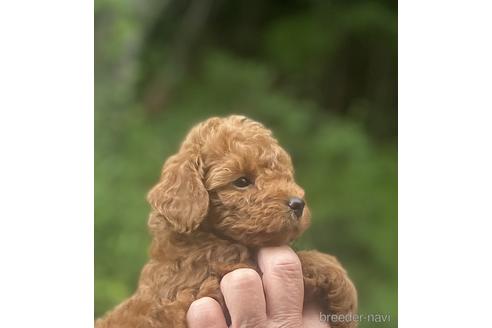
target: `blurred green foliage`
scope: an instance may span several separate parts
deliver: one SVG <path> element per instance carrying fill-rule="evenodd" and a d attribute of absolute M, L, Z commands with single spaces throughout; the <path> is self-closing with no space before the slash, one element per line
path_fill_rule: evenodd
<path fill-rule="evenodd" d="M 96 0 L 95 105 L 95 316 L 99 316 L 134 291 L 141 267 L 146 262 L 149 239 L 146 222 L 149 209 L 145 201 L 146 192 L 157 181 L 163 161 L 176 151 L 182 139 L 192 125 L 210 116 L 240 113 L 262 122 L 271 129 L 293 158 L 298 182 L 304 187 L 313 215 L 312 226 L 296 244 L 296 248 L 314 248 L 336 255 L 347 268 L 359 291 L 361 313 L 391 313 L 392 321 L 388 324 L 361 323 L 359 327 L 394 327 L 397 323 L 397 147 L 396 50 L 397 44 L 396 3 L 389 1 L 230 1 L 208 0 L 180 1 L 130 0 L 126 1 Z"/>

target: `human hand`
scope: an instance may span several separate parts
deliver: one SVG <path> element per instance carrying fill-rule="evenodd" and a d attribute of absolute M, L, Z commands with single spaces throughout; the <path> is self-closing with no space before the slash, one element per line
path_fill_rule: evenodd
<path fill-rule="evenodd" d="M 304 292 L 302 269 L 299 259 L 293 250 L 286 246 L 263 248 L 258 252 L 258 264 L 263 274 L 262 278 L 253 269 L 238 269 L 225 275 L 221 282 L 221 290 L 231 317 L 232 323 L 230 327 L 253 328 L 275 328 L 279 327 L 302 328 L 324 328 L 328 327 L 327 323 L 320 321 L 319 314 L 322 310 L 318 304 L 306 304 L 303 308 Z M 187 320 L 189 328 L 226 328 L 227 324 L 220 305 L 213 298 L 205 297 L 192 303 L 187 314 Z"/>

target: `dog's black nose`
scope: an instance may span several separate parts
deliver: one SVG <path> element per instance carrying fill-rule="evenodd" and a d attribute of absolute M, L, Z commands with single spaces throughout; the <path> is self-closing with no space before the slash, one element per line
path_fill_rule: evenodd
<path fill-rule="evenodd" d="M 296 217 L 299 218 L 302 216 L 303 211 L 305 204 L 305 202 L 301 199 L 297 197 L 291 197 L 288 202 L 288 206 L 293 210 Z"/>

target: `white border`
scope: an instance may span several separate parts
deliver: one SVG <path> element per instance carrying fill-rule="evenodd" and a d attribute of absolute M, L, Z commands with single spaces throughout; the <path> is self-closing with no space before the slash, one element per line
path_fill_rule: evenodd
<path fill-rule="evenodd" d="M 1 151 L 0 178 L 1 191 L 0 202 L 0 250 L 1 254 L 0 277 L 2 284 L 0 291 L 0 327 L 89 327 L 93 325 L 93 74 L 93 5 L 91 1 L 11 1 L 0 5 L 0 147 Z"/>
<path fill-rule="evenodd" d="M 404 327 L 484 327 L 490 324 L 491 269 L 489 252 L 491 248 L 492 159 L 491 110 L 492 72 L 491 68 L 492 52 L 490 37 L 492 27 L 490 18 L 491 8 L 490 1 L 411 1 L 400 4 L 399 11 L 399 324 Z"/>

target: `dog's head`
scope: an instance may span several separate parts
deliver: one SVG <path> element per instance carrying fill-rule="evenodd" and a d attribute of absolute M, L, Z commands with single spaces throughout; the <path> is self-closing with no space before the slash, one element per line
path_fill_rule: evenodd
<path fill-rule="evenodd" d="M 169 228 L 181 233 L 189 233 L 203 226 L 220 236 L 237 241 L 248 246 L 266 246 L 286 244 L 298 237 L 309 225 L 310 213 L 304 201 L 304 190 L 294 182 L 292 162 L 287 152 L 281 148 L 268 129 L 259 123 L 242 116 L 234 116 L 223 118 L 212 118 L 194 127 L 187 136 L 178 153 L 169 158 L 164 165 L 160 181 L 147 195 L 153 210 L 149 222 L 150 229 L 156 232 Z"/>

